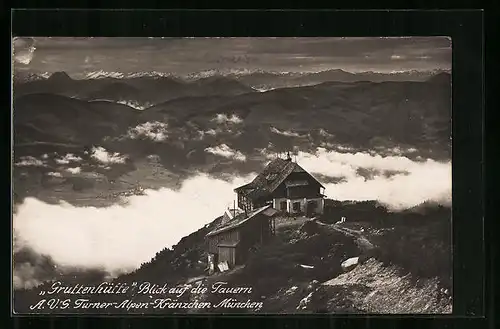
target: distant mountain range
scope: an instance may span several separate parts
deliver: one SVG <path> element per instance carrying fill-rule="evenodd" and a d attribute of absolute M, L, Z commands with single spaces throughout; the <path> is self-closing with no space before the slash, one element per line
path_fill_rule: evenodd
<path fill-rule="evenodd" d="M 129 73 L 100 71 L 90 72 L 73 78 L 77 80 L 115 79 L 154 78 L 171 78 L 180 81 L 191 81 L 211 77 L 225 77 L 240 81 L 248 86 L 256 88 L 274 88 L 288 86 L 299 86 L 307 84 L 315 84 L 328 81 L 340 81 L 344 82 L 363 81 L 370 81 L 374 82 L 385 81 L 420 81 L 425 80 L 434 75 L 444 72 L 450 73 L 450 70 L 438 70 L 420 71 L 414 70 L 385 73 L 369 71 L 365 72 L 352 73 L 339 69 L 335 69 L 316 72 L 278 72 L 238 70 L 232 70 L 224 71 L 212 70 L 193 73 L 182 76 L 171 73 L 157 72 L 137 72 Z M 61 73 L 35 72 L 16 71 L 13 78 L 15 84 L 47 79 L 52 75 Z"/>
<path fill-rule="evenodd" d="M 211 95 L 236 95 L 245 93 L 256 92 L 256 90 L 236 80 L 225 77 L 210 77 L 187 82 L 170 77 L 155 77 L 109 78 L 75 80 L 64 72 L 57 72 L 46 78 L 32 80 L 28 82 L 16 83 L 14 87 L 14 97 L 37 93 L 45 93 L 61 95 L 69 97 L 87 100 L 97 100 L 120 101 L 125 103 L 132 102 L 151 105 L 182 97 L 195 97 Z"/>
<path fill-rule="evenodd" d="M 424 81 L 431 79 L 437 79 L 441 76 L 445 83 L 452 78 L 449 73 L 441 71 L 420 72 L 416 71 L 401 72 L 390 74 L 371 72 L 351 73 L 340 70 L 330 70 L 311 74 L 257 72 L 245 74 L 230 73 L 226 75 L 210 76 L 188 80 L 172 76 L 161 76 L 156 73 L 148 74 L 112 75 L 93 75 L 88 79 L 74 79 L 64 72 L 56 72 L 50 75 L 16 75 L 14 82 L 14 97 L 36 93 L 47 93 L 87 100 L 103 100 L 123 103 L 141 109 L 178 98 L 214 96 L 231 96 L 282 88 L 300 87 L 317 85 L 325 83 L 357 82 Z"/>
<path fill-rule="evenodd" d="M 428 71 L 406 71 L 390 73 L 368 72 L 353 73 L 344 71 L 339 69 L 334 70 L 328 70 L 315 73 L 297 74 L 289 73 L 283 74 L 256 73 L 245 75 L 234 76 L 237 80 L 259 89 L 267 89 L 296 86 L 312 85 L 330 81 L 347 82 L 368 81 L 373 82 L 396 81 L 424 81 L 437 74 L 445 72 L 440 70 Z"/>
<path fill-rule="evenodd" d="M 39 142 L 78 145 L 100 144 L 127 154 L 141 154 L 155 148 L 168 159 L 170 154 L 180 153 L 186 161 L 196 161 L 196 151 L 204 162 L 203 151 L 207 146 L 224 143 L 248 155 L 272 143 L 278 149 L 285 150 L 295 147 L 309 149 L 330 143 L 346 144 L 371 150 L 380 143 L 384 146 L 405 144 L 425 150 L 437 150 L 449 154 L 451 128 L 451 95 L 450 74 L 441 73 L 424 82 L 326 82 L 310 86 L 277 89 L 266 92 L 257 92 L 237 81 L 224 77 L 212 77 L 187 83 L 168 78 L 153 78 L 73 80 L 62 72 L 42 81 L 36 81 L 14 90 L 14 122 L 15 146 L 32 145 Z M 155 123 L 164 124 L 168 137 L 165 141 L 151 140 L 145 132 L 141 138 L 130 137 L 131 132 L 147 125 L 152 130 Z M 119 101 L 127 97 L 131 102 L 152 101 L 141 112 Z M 195 151 L 190 159 L 184 158 L 187 151 Z M 80 92 L 79 98 L 68 97 L 73 92 Z M 41 146 L 38 152 L 45 152 Z M 157 149 L 158 142 L 163 146 Z"/>

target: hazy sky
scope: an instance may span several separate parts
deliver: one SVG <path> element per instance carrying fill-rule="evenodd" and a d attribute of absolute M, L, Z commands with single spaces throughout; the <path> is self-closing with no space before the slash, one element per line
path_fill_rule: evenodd
<path fill-rule="evenodd" d="M 384 72 L 410 70 L 451 69 L 451 39 L 443 37 L 369 38 L 129 38 L 62 38 L 38 37 L 36 38 L 18 38 L 14 40 L 14 70 L 26 70 L 44 72 L 64 71 L 77 76 L 83 73 L 95 71 L 124 72 L 156 71 L 172 73 L 180 75 L 208 70 L 223 70 L 227 69 L 277 71 L 318 71 L 330 69 L 343 69 L 347 71 L 375 71 Z"/>

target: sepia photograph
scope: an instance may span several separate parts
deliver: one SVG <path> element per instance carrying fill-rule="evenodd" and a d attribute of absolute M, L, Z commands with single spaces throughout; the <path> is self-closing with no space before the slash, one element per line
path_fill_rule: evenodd
<path fill-rule="evenodd" d="M 451 314 L 453 301 L 452 226 L 452 181 L 451 92 L 452 40 L 448 37 L 195 37 L 25 37 L 12 38 L 12 313 L 17 314 L 348 314 Z"/>

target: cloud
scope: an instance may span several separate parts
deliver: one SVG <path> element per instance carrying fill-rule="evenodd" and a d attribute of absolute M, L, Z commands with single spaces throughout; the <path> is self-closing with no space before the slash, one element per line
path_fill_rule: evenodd
<path fill-rule="evenodd" d="M 271 127 L 270 129 L 273 133 L 289 137 L 304 137 L 307 135 L 301 135 L 295 132 L 289 131 L 283 131 L 278 129 L 274 127 Z"/>
<path fill-rule="evenodd" d="M 205 135 L 214 136 L 220 135 L 223 134 L 230 134 L 232 138 L 233 137 L 237 137 L 237 136 L 241 135 L 242 131 L 235 131 L 232 129 L 226 127 L 224 128 L 209 129 L 205 131 L 198 131 L 198 139 L 203 139 Z"/>
<path fill-rule="evenodd" d="M 202 132 L 205 134 L 209 135 L 214 136 L 221 132 L 220 130 L 209 129 L 209 130 Z"/>
<path fill-rule="evenodd" d="M 44 162 L 34 157 L 30 156 L 21 156 L 19 162 L 15 163 L 16 166 L 39 166 L 37 167 L 45 166 Z"/>
<path fill-rule="evenodd" d="M 204 131 L 202 130 L 195 131 L 197 136 L 194 138 L 197 140 L 203 140 L 206 135 L 214 137 L 215 136 L 220 135 L 224 135 L 229 136 L 232 138 L 240 136 L 242 133 L 242 131 L 238 129 L 232 129 L 231 127 L 225 126 L 221 126 L 214 129 L 212 128 Z"/>
<path fill-rule="evenodd" d="M 61 173 L 57 172 L 48 172 L 47 175 L 52 177 L 56 177 L 60 178 L 63 177 Z"/>
<path fill-rule="evenodd" d="M 66 171 L 70 172 L 72 174 L 77 174 L 81 173 L 81 167 L 74 167 L 70 168 L 67 168 Z"/>
<path fill-rule="evenodd" d="M 91 157 L 94 159 L 104 164 L 116 164 L 125 163 L 126 159 L 126 156 L 121 155 L 117 152 L 113 153 L 109 153 L 105 148 L 101 147 L 94 147 L 92 148 Z"/>
<path fill-rule="evenodd" d="M 237 178 L 229 182 L 201 174 L 185 181 L 180 190 L 161 189 L 156 191 L 146 190 L 146 195 L 129 197 L 127 206 L 117 205 L 106 208 L 84 207 L 75 207 L 66 203 L 56 205 L 45 203 L 34 198 L 26 198 L 19 208 L 13 219 L 13 229 L 18 238 L 15 242 L 22 246 L 28 246 L 40 254 L 50 256 L 58 265 L 71 267 L 94 268 L 103 268 L 109 271 L 120 270 L 130 270 L 136 268 L 142 263 L 150 260 L 158 251 L 177 243 L 180 239 L 212 221 L 223 213 L 224 209 L 234 200 L 233 188 L 251 180 L 253 176 Z"/>
<path fill-rule="evenodd" d="M 74 155 L 75 154 L 69 153 L 64 156 L 60 158 L 55 159 L 55 162 L 58 164 L 68 164 L 71 162 L 78 162 L 82 161 L 82 158 Z"/>
<path fill-rule="evenodd" d="M 243 122 L 243 120 L 236 115 L 234 114 L 228 117 L 226 114 L 218 114 L 211 120 L 221 124 L 230 123 L 235 124 L 239 124 Z"/>
<path fill-rule="evenodd" d="M 224 144 L 214 147 L 209 147 L 205 149 L 205 151 L 212 154 L 221 156 L 229 159 L 233 159 L 239 161 L 244 161 L 246 160 L 246 156 L 242 153 L 239 151 L 231 149 L 228 145 Z"/>
<path fill-rule="evenodd" d="M 451 203 L 451 190 L 452 186 L 451 171 L 451 162 L 438 162 L 430 159 L 421 162 L 413 161 L 403 156 L 381 156 L 363 152 L 353 153 L 342 153 L 318 148 L 315 153 L 298 152 L 297 157 L 297 162 L 310 172 L 332 177 L 344 177 L 343 181 L 337 184 L 325 184 L 325 192 L 329 198 L 340 200 L 377 200 L 394 210 L 407 209 L 427 201 L 432 201 L 447 205 Z M 372 179 L 367 179 L 361 173 L 359 169 L 373 170 Z"/>
<path fill-rule="evenodd" d="M 145 138 L 155 141 L 163 141 L 167 139 L 168 133 L 167 129 L 168 125 L 162 122 L 155 121 L 153 122 L 148 122 L 140 124 L 133 128 L 129 129 L 128 133 L 128 137 L 132 139 Z"/>
<path fill-rule="evenodd" d="M 416 206 L 426 201 L 431 201 L 445 205 L 450 205 L 452 200 L 451 193 L 452 182 L 451 177 L 451 162 L 440 162 L 429 159 L 425 161 L 415 161 L 403 156 L 382 156 L 372 152 L 353 152 L 352 148 L 331 144 L 328 150 L 322 147 L 317 149 L 313 152 L 296 152 L 296 161 L 306 170 L 319 178 L 323 183 L 327 197 L 337 200 L 346 200 L 359 201 L 376 200 L 393 210 L 402 210 Z M 269 149 L 260 151 L 270 160 L 274 159 L 276 155 Z"/>
<path fill-rule="evenodd" d="M 58 164 L 69 164 L 70 161 L 66 159 L 62 158 L 63 159 L 55 159 L 55 162 Z"/>
<path fill-rule="evenodd" d="M 404 59 L 406 57 L 402 55 L 393 54 L 392 56 L 391 54 L 391 59 L 394 60 Z"/>

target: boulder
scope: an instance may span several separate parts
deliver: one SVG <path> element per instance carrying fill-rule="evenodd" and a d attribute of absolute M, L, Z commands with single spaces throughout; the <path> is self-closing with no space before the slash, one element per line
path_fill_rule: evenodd
<path fill-rule="evenodd" d="M 342 262 L 341 266 L 343 271 L 346 272 L 347 272 L 353 269 L 358 265 L 359 261 L 359 257 L 352 257 Z"/>

